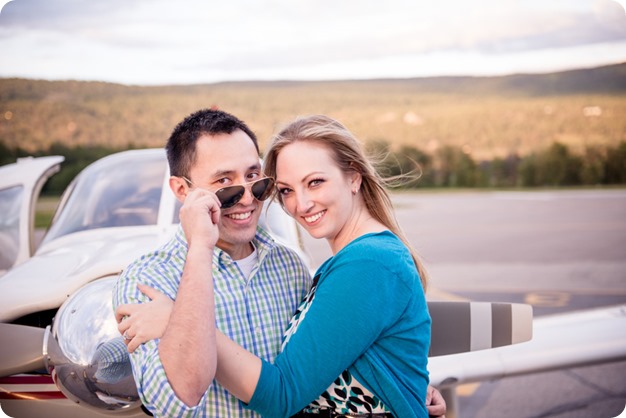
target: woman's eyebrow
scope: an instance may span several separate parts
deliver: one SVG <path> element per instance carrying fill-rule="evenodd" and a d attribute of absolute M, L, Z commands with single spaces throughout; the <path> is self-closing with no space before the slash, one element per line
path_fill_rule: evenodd
<path fill-rule="evenodd" d="M 324 173 L 320 171 L 315 171 L 304 176 L 300 181 L 300 183 L 305 183 L 310 177 L 321 176 L 319 175 L 324 175 Z M 289 184 L 283 181 L 281 181 L 277 179 L 276 182 L 277 185 L 280 184 L 288 186 Z"/>
<path fill-rule="evenodd" d="M 310 177 L 314 177 L 322 175 L 324 175 L 324 172 L 320 171 L 316 171 L 311 173 L 310 173 L 303 177 L 304 178 L 300 181 L 302 182 L 306 182 Z"/>

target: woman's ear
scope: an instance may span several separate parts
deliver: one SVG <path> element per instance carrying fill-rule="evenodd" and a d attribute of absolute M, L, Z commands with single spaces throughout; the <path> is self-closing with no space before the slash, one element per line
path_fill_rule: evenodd
<path fill-rule="evenodd" d="M 184 202 L 185 199 L 188 193 L 189 187 L 184 179 L 180 177 L 174 176 L 170 176 L 169 180 L 169 184 L 170 188 L 176 197 L 180 202 Z"/>
<path fill-rule="evenodd" d="M 362 182 L 362 176 L 359 172 L 355 171 L 351 174 L 351 185 L 353 194 L 357 194 L 360 189 Z"/>

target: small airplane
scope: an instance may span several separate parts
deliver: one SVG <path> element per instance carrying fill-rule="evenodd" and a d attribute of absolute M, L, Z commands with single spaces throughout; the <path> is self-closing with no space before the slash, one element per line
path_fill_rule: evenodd
<path fill-rule="evenodd" d="M 11 417 L 94 417 L 103 416 L 144 417 L 149 415 L 142 406 L 136 390 L 125 345 L 117 330 L 111 302 L 112 287 L 121 271 L 136 258 L 166 241 L 176 229 L 180 205 L 168 187 L 169 173 L 163 149 L 144 149 L 120 152 L 95 161 L 78 175 L 63 194 L 49 229 L 38 246 L 34 228 L 35 203 L 44 184 L 59 168 L 64 159 L 60 156 L 20 159 L 16 163 L 0 167 L 0 408 Z M 429 366 L 431 383 L 442 391 L 448 405 L 447 417 L 458 416 L 454 389 L 458 384 L 561 368 L 626 359 L 626 305 L 532 320 L 532 307 L 523 304 L 438 301 L 428 301 L 433 322 Z M 298 226 L 277 204 L 266 204 L 260 222 L 277 241 L 295 250 L 306 262 L 310 260 L 300 238 Z"/>

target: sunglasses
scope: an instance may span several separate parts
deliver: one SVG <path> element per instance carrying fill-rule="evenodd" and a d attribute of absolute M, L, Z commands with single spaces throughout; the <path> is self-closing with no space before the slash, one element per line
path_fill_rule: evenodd
<path fill-rule="evenodd" d="M 274 184 L 274 180 L 268 176 L 251 182 L 225 187 L 214 192 L 221 204 L 222 209 L 230 208 L 239 202 L 245 194 L 246 187 L 249 187 L 254 198 L 260 201 L 266 200 L 272 193 Z M 182 178 L 195 187 L 200 188 L 187 178 L 182 175 Z"/>

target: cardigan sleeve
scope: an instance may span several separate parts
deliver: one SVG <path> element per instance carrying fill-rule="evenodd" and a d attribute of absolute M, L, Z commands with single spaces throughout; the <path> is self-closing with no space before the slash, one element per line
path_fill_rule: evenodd
<path fill-rule="evenodd" d="M 291 416 L 315 399 L 345 370 L 357 360 L 399 318 L 406 307 L 412 290 L 409 285 L 386 266 L 385 261 L 393 263 L 399 260 L 387 260 L 353 251 L 348 256 L 337 258 L 330 263 L 320 278 L 313 302 L 282 352 L 276 359 L 273 365 L 267 362 L 263 363 L 260 377 L 254 394 L 248 406 L 265 416 Z"/>

